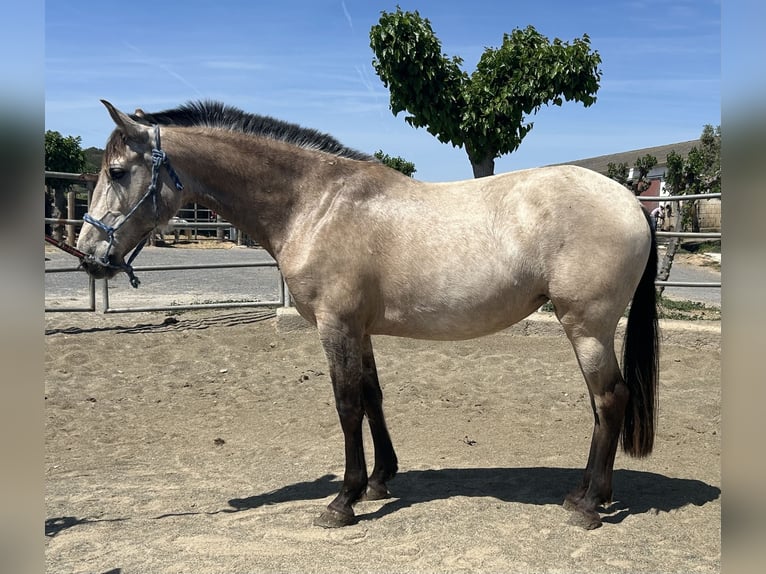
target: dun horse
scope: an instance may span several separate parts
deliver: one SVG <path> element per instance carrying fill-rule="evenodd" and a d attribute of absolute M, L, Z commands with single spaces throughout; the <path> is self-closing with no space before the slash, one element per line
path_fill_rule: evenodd
<path fill-rule="evenodd" d="M 157 225 L 166 223 L 183 204 L 197 200 L 255 238 L 276 259 L 299 313 L 316 326 L 328 363 L 345 445 L 345 472 L 341 491 L 315 522 L 329 528 L 355 523 L 353 506 L 358 500 L 388 497 L 387 484 L 397 473 L 397 458 L 386 425 L 370 335 L 386 335 L 439 340 L 458 340 L 490 334 L 518 322 L 549 300 L 573 347 L 588 389 L 595 421 L 583 480 L 563 501 L 575 521 L 588 529 L 601 526 L 600 507 L 611 500 L 613 464 L 620 437 L 624 451 L 641 458 L 653 448 L 658 374 L 658 336 L 654 280 L 657 266 L 656 239 L 646 213 L 632 194 L 616 182 L 594 172 L 573 166 L 547 167 L 452 183 L 424 183 L 407 177 L 321 133 L 212 102 L 191 103 L 166 112 L 125 114 L 103 101 L 116 125 L 107 143 L 102 169 L 77 247 L 87 255 L 82 266 L 97 279 L 125 271 L 134 279 L 128 256 Z M 614 348 L 616 325 L 630 302 L 621 372 Z M 374 445 L 374 467 L 368 477 L 361 428 L 366 415 Z"/>

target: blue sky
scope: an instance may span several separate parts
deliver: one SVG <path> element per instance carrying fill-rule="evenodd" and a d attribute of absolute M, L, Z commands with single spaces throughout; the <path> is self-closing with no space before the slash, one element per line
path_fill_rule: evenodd
<path fill-rule="evenodd" d="M 170 0 L 143 5 L 105 0 L 56 1 L 45 4 L 45 128 L 81 137 L 83 147 L 103 146 L 113 126 L 99 99 L 106 99 L 128 112 L 140 107 L 150 112 L 175 107 L 191 99 L 213 98 L 255 113 L 265 114 L 331 133 L 346 145 L 370 153 L 379 149 L 415 163 L 419 180 L 444 181 L 473 177 L 466 153 L 405 124 L 403 113 L 396 117 L 389 110 L 388 93 L 373 70 L 368 34 L 383 10 L 395 11 L 397 1 L 328 0 L 236 1 Z M 532 24 L 543 35 L 568 41 L 587 33 L 602 58 L 602 79 L 597 102 L 588 109 L 572 102 L 541 110 L 533 119 L 535 126 L 516 151 L 497 160 L 496 173 L 694 139 L 706 123 L 720 125 L 721 27 L 719 0 L 600 0 L 591 2 L 486 0 L 425 2 L 398 1 L 403 10 L 417 10 L 431 22 L 445 54 L 463 57 L 465 70 L 471 72 L 486 46 L 499 46 L 503 33 Z"/>

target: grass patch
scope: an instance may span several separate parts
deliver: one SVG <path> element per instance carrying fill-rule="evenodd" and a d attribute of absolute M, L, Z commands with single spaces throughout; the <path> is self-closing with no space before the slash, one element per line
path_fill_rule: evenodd
<path fill-rule="evenodd" d="M 698 254 L 711 253 L 721 253 L 721 240 L 709 240 L 707 241 L 684 241 L 680 246 L 681 250 L 690 253 Z"/>
<path fill-rule="evenodd" d="M 658 314 L 661 319 L 686 320 L 693 321 L 703 320 L 706 321 L 721 321 L 721 309 L 718 307 L 704 304 L 696 301 L 671 299 L 663 297 L 658 297 Z M 540 311 L 554 313 L 554 308 L 552 303 L 549 301 L 540 308 Z M 628 312 L 627 308 L 623 316 L 627 317 Z"/>
<path fill-rule="evenodd" d="M 659 297 L 659 317 L 665 319 L 721 321 L 721 309 L 718 307 L 704 304 L 699 302 L 687 300 L 677 300 L 664 297 Z"/>

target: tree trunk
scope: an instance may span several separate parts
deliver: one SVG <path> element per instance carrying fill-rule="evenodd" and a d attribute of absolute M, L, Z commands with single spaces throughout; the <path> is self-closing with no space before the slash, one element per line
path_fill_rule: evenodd
<path fill-rule="evenodd" d="M 493 157 L 487 157 L 477 162 L 468 155 L 472 165 L 474 177 L 478 178 L 490 176 L 494 174 L 495 161 Z"/>
<path fill-rule="evenodd" d="M 675 254 L 679 244 L 679 237 L 671 237 L 669 243 L 667 244 L 666 251 L 658 272 L 657 280 L 662 281 L 667 281 L 671 270 Z M 658 291 L 658 295 L 661 296 L 664 290 L 664 285 L 660 285 Z"/>
<path fill-rule="evenodd" d="M 68 189 L 66 194 L 66 198 L 67 220 L 75 220 L 76 193 L 72 189 Z M 76 244 L 76 229 L 74 224 L 66 224 L 66 238 L 67 244 L 74 247 Z"/>
<path fill-rule="evenodd" d="M 54 186 L 54 200 L 52 217 L 58 219 L 66 219 L 66 199 L 65 190 L 59 186 Z M 52 227 L 52 236 L 58 241 L 63 241 L 65 236 L 64 232 L 65 228 L 63 224 L 54 224 Z"/>
<path fill-rule="evenodd" d="M 693 232 L 700 232 L 699 219 L 699 202 L 695 200 L 692 202 L 691 213 L 691 224 Z"/>

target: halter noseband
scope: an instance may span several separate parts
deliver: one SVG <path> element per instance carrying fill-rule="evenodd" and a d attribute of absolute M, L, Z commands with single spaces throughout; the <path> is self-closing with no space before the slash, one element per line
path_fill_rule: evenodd
<path fill-rule="evenodd" d="M 144 237 L 134 249 L 127 262 L 120 265 L 114 265 L 109 260 L 109 256 L 114 245 L 114 235 L 147 199 L 151 197 L 155 213 L 155 222 L 159 222 L 159 214 L 157 202 L 158 190 L 157 184 L 161 168 L 164 166 L 177 190 L 183 190 L 183 185 L 161 146 L 159 125 L 155 124 L 154 129 L 155 146 L 152 150 L 152 163 L 151 182 L 146 192 L 136 204 L 116 226 L 111 226 L 87 213 L 83 215 L 83 220 L 104 232 L 107 236 L 109 243 L 103 256 L 97 260 L 92 256 L 88 256 L 89 259 L 105 267 L 120 269 L 126 272 L 133 287 L 137 288 L 140 282 L 134 274 L 131 264 L 144 246 L 149 236 Z"/>

